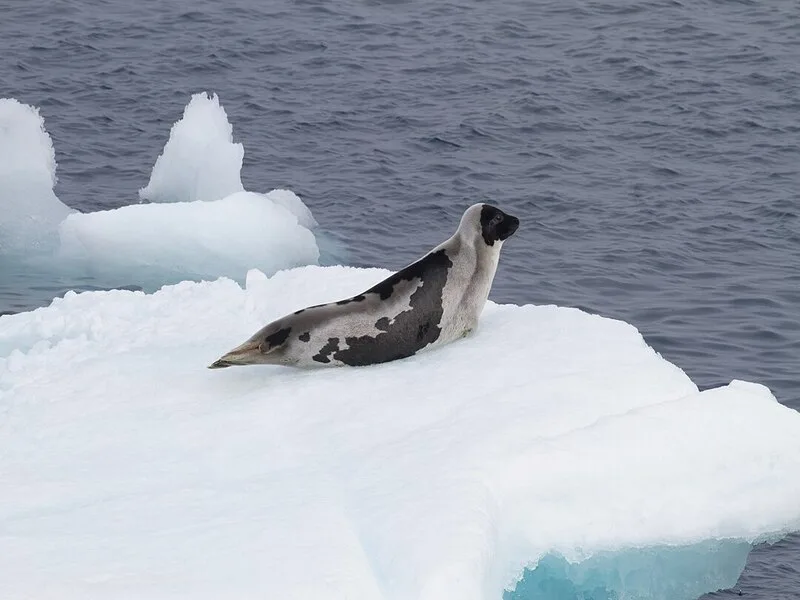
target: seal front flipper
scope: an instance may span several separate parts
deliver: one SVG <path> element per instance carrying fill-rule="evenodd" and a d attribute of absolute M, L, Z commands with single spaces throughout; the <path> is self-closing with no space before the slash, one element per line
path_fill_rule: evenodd
<path fill-rule="evenodd" d="M 292 329 L 288 327 L 276 329 L 268 325 L 264 330 L 273 330 L 269 335 L 259 332 L 246 342 L 228 352 L 215 362 L 208 366 L 209 370 L 239 365 L 268 364 L 275 364 L 280 362 L 274 354 L 284 345 Z"/>

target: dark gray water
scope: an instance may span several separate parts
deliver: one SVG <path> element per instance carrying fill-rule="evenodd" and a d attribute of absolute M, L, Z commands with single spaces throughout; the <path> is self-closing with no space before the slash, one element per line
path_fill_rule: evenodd
<path fill-rule="evenodd" d="M 577 2 L 565 0 L 415 2 L 338 0 L 134 3 L 118 0 L 91 3 L 0 0 L 1 94 L 40 107 L 57 152 L 60 200 L 83 211 L 131 204 L 192 92 L 217 91 L 246 151 L 243 178 L 247 190 L 287 187 L 300 195 L 325 229 L 339 235 L 356 265 L 401 266 L 451 233 L 465 205 L 482 199 L 496 202 L 523 219 L 523 228 L 506 247 L 493 292 L 494 300 L 572 305 L 634 323 L 653 346 L 705 388 L 738 378 L 763 382 L 787 405 L 800 409 L 800 207 L 800 9 L 795 0 Z M 800 598 L 800 540 L 754 551 L 736 590 L 715 595 L 769 600 Z M 91 281 L 36 281 L 0 296 L 0 312 L 34 307 L 70 286 L 92 287 Z"/>

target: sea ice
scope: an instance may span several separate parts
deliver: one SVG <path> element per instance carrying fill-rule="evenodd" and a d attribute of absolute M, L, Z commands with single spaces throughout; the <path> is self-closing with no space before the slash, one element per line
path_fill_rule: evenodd
<path fill-rule="evenodd" d="M 301 307 L 357 294 L 388 274 L 383 270 L 308 266 L 266 276 L 251 270 L 244 289 L 231 280 L 171 285 L 153 294 L 118 290 L 68 295 L 37 311 L 0 317 L 0 483 L 0 598 L 209 598 L 497 600 L 528 570 L 514 597 L 561 598 L 570 591 L 599 590 L 594 597 L 684 600 L 735 581 L 751 543 L 800 529 L 800 414 L 779 404 L 763 386 L 739 381 L 701 393 L 680 369 L 658 356 L 631 325 L 568 308 L 488 304 L 476 332 L 461 341 L 411 358 L 372 367 L 303 371 L 277 367 L 252 367 L 210 371 L 205 366 L 266 322 Z"/>
<path fill-rule="evenodd" d="M 139 197 L 152 202 L 180 202 L 184 203 L 218 200 L 244 191 L 240 176 L 244 154 L 243 144 L 233 142 L 233 129 L 216 93 L 211 96 L 204 92 L 194 94 L 184 110 L 183 117 L 173 125 L 169 138 L 161 154 L 154 165 L 148 185 L 140 190 Z M 310 211 L 297 195 L 289 190 L 277 189 L 263 195 L 271 202 L 284 208 L 296 217 L 300 225 L 308 229 L 315 228 L 317 224 Z"/>
<path fill-rule="evenodd" d="M 297 216 L 283 204 L 287 196 L 296 198 L 290 191 L 278 190 L 264 195 L 250 192 L 237 192 L 216 201 L 133 205 L 109 211 L 71 214 L 60 226 L 62 256 L 91 266 L 93 270 L 103 272 L 107 278 L 125 275 L 127 279 L 144 285 L 193 278 L 214 279 L 221 275 L 241 280 L 251 266 L 269 273 L 285 268 L 316 263 L 320 256 L 314 234 L 300 223 Z"/>
<path fill-rule="evenodd" d="M 283 268 L 318 263 L 321 254 L 313 230 L 318 226 L 308 207 L 290 190 L 278 189 L 262 194 L 243 190 L 240 177 L 243 153 L 242 144 L 233 143 L 231 126 L 217 96 L 200 93 L 192 97 L 153 168 L 149 184 L 141 191 L 142 197 L 154 202 L 127 206 L 117 209 L 84 213 L 72 210 L 58 200 L 53 190 L 56 166 L 53 145 L 37 109 L 12 99 L 0 99 L 0 253 L 13 262 L 30 262 L 33 270 L 45 265 L 54 272 L 46 275 L 51 279 L 67 273 L 83 279 L 88 275 L 94 285 L 117 287 L 135 285 L 152 291 L 167 282 L 224 276 L 243 281 L 248 268 L 257 268 L 269 274 Z M 33 255 L 47 257 L 34 265 L 30 260 Z"/>
<path fill-rule="evenodd" d="M 22 104 L 15 99 L 1 98 L 0 103 L 0 254 L 21 250 L 29 251 L 39 246 L 47 247 L 54 237 L 55 228 L 71 212 L 55 195 L 52 189 L 56 182 L 56 165 L 54 149 L 50 138 L 44 128 L 44 121 L 37 108 Z"/>
<path fill-rule="evenodd" d="M 183 117 L 173 125 L 168 141 L 153 167 L 149 184 L 139 192 L 140 198 L 155 202 L 186 202 L 216 200 L 244 190 L 240 177 L 244 151 L 242 144 L 233 142 L 233 129 L 215 93 L 210 97 L 205 92 L 194 94 L 184 110 Z"/>
<path fill-rule="evenodd" d="M 200 93 L 193 95 L 181 119 L 174 124 L 164 149 L 155 164 L 148 184 L 139 195 L 153 203 L 127 206 L 116 210 L 71 214 L 60 227 L 62 256 L 80 261 L 107 276 L 125 274 L 129 280 L 140 282 L 176 282 L 182 279 L 226 276 L 242 281 L 249 267 L 272 273 L 282 268 L 318 263 L 320 253 L 312 230 L 317 224 L 309 210 L 295 194 L 288 190 L 274 190 L 266 194 L 245 191 L 239 178 L 244 152 L 242 144 L 233 142 L 232 127 L 217 96 Z"/>

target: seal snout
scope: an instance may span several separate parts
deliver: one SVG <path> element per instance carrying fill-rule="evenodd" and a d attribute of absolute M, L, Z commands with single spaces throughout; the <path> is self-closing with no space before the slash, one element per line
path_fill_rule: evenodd
<path fill-rule="evenodd" d="M 520 220 L 516 217 L 507 213 L 503 213 L 504 217 L 500 223 L 496 226 L 496 236 L 502 241 L 506 240 L 516 232 L 520 224 Z"/>
<path fill-rule="evenodd" d="M 507 230 L 503 239 L 507 238 L 514 234 L 517 230 L 519 228 L 520 222 L 519 218 L 507 214 L 506 225 L 506 230 Z"/>

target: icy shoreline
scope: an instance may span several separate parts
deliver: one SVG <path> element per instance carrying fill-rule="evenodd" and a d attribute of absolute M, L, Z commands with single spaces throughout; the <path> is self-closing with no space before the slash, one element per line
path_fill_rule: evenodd
<path fill-rule="evenodd" d="M 701 393 L 682 371 L 653 352 L 632 325 L 566 308 L 489 304 L 474 335 L 437 351 L 376 367 L 309 372 L 273 367 L 208 371 L 203 367 L 220 352 L 268 320 L 302 306 L 347 296 L 382 278 L 383 270 L 308 266 L 267 276 L 251 270 L 244 289 L 230 280 L 172 285 L 152 294 L 119 290 L 68 295 L 43 309 L 0 318 L 0 399 L 4 445 L 0 466 L 4 492 L 0 500 L 0 589 L 5 597 L 219 597 L 464 599 L 497 600 L 529 569 L 519 591 L 544 579 L 562 590 L 591 588 L 655 599 L 689 598 L 731 584 L 742 569 L 749 544 L 800 529 L 800 414 L 777 403 L 765 387 L 742 381 Z M 666 550 L 649 564 L 643 556 L 659 548 Z"/>

